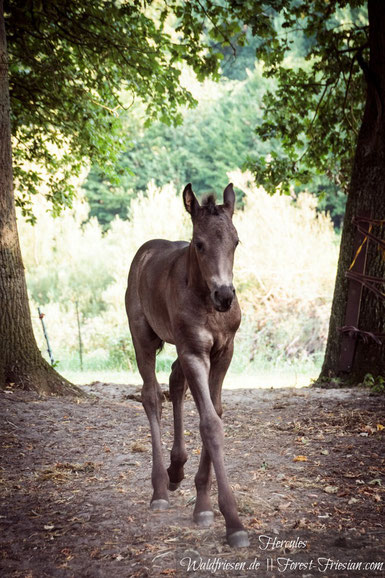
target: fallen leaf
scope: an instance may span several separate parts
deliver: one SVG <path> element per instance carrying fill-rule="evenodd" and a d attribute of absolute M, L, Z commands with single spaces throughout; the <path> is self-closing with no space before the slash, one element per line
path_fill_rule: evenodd
<path fill-rule="evenodd" d="M 292 502 L 288 501 L 290 502 L 287 502 L 283 504 L 279 504 L 278 507 L 279 510 L 285 510 L 289 508 L 292 503 Z"/>
<path fill-rule="evenodd" d="M 337 486 L 333 486 L 329 485 L 331 486 L 326 486 L 324 489 L 325 492 L 329 494 L 335 494 L 337 493 L 339 488 Z"/>
<path fill-rule="evenodd" d="M 378 478 L 374 479 L 368 482 L 368 485 L 375 485 L 382 486 L 382 480 Z"/>
<path fill-rule="evenodd" d="M 73 559 L 73 556 L 70 549 L 69 548 L 65 548 L 61 550 L 61 554 L 65 557 L 66 561 L 71 561 L 69 560 Z"/>
<path fill-rule="evenodd" d="M 131 451 L 137 453 L 142 453 L 147 452 L 148 447 L 138 441 L 131 445 Z"/>
<path fill-rule="evenodd" d="M 306 456 L 302 455 L 297 455 L 299 456 L 295 456 L 293 459 L 294 462 L 304 462 L 308 461 L 308 458 Z"/>
<path fill-rule="evenodd" d="M 379 423 L 378 423 L 376 427 L 377 427 L 377 431 L 381 431 L 385 429 L 385 426 Z"/>

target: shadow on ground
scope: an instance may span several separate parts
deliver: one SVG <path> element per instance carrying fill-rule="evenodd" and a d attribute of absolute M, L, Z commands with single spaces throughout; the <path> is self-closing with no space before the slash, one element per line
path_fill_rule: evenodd
<path fill-rule="evenodd" d="M 227 467 L 243 521 L 249 532 L 251 545 L 248 550 L 235 551 L 226 546 L 223 520 L 217 509 L 213 528 L 202 530 L 193 525 L 194 478 L 200 453 L 197 413 L 191 398 L 186 400 L 186 440 L 190 458 L 186 465 L 186 477 L 180 489 L 171 495 L 171 509 L 162 513 L 149 512 L 151 453 L 149 429 L 136 387 L 96 383 L 86 388 L 94 397 L 80 401 L 52 397 L 43 399 L 32 393 L 9 390 L 0 393 L 1 410 L 0 525 L 0 572 L 2 576 L 31 578 L 183 576 L 259 576 L 273 578 L 281 575 L 308 578 L 315 576 L 383 576 L 385 572 L 384 470 L 385 400 L 362 390 L 343 390 L 297 389 L 225 391 L 223 396 Z M 172 406 L 166 399 L 163 405 L 163 433 L 164 453 L 167 458 L 172 442 L 171 430 Z M 216 488 L 213 484 L 213 502 L 216 508 Z"/>

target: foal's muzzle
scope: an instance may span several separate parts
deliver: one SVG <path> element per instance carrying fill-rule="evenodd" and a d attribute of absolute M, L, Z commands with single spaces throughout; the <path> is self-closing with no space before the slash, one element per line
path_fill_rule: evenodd
<path fill-rule="evenodd" d="M 229 310 L 231 306 L 235 296 L 235 290 L 233 285 L 222 285 L 215 288 L 211 293 L 211 298 L 213 303 L 216 310 L 221 312 L 225 312 Z"/>

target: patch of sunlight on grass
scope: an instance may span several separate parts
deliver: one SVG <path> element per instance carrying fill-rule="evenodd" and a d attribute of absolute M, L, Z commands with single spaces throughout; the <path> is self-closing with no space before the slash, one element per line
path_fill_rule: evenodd
<path fill-rule="evenodd" d="M 251 389 L 300 388 L 309 386 L 312 380 L 318 376 L 317 370 L 311 373 L 294 372 L 289 370 L 274 370 L 270 371 L 257 371 L 252 374 L 242 374 L 230 372 L 225 378 L 224 389 Z M 78 385 L 83 385 L 98 381 L 104 383 L 127 384 L 140 386 L 142 382 L 138 372 L 129 372 L 109 370 L 102 371 L 63 371 L 62 375 L 71 382 Z M 158 372 L 157 376 L 159 383 L 164 384 L 168 383 L 169 374 L 166 372 Z"/>
<path fill-rule="evenodd" d="M 142 382 L 139 373 L 133 372 L 127 372 L 116 370 L 94 370 L 80 371 L 66 370 L 60 371 L 61 375 L 71 382 L 77 385 L 84 385 L 96 382 L 120 384 L 141 385 Z"/>
<path fill-rule="evenodd" d="M 237 389 L 266 389 L 289 388 L 299 388 L 308 387 L 314 379 L 318 376 L 318 372 L 310 373 L 296 373 L 288 371 L 280 371 L 274 370 L 269 372 L 267 371 L 256 372 L 255 374 L 241 374 L 229 373 L 225 379 L 223 388 L 232 390 Z"/>

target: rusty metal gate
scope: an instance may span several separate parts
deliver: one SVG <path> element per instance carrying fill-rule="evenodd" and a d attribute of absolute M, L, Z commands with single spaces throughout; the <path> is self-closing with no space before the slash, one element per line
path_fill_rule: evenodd
<path fill-rule="evenodd" d="M 371 339 L 380 346 L 385 335 L 359 329 L 359 321 L 363 286 L 374 293 L 381 299 L 385 301 L 385 293 L 381 286 L 385 285 L 385 279 L 371 276 L 365 274 L 368 246 L 370 241 L 375 243 L 382 252 L 385 259 L 385 241 L 372 233 L 373 226 L 381 226 L 385 224 L 385 220 L 378 220 L 372 219 L 366 216 L 361 216 L 353 218 L 353 223 L 357 229 L 355 240 L 354 258 L 346 274 L 349 281 L 348 295 L 345 318 L 345 325 L 338 330 L 343 333 L 342 338 L 339 363 L 339 372 L 349 372 L 352 368 L 357 343 L 357 339 L 362 339 L 367 342 Z"/>

